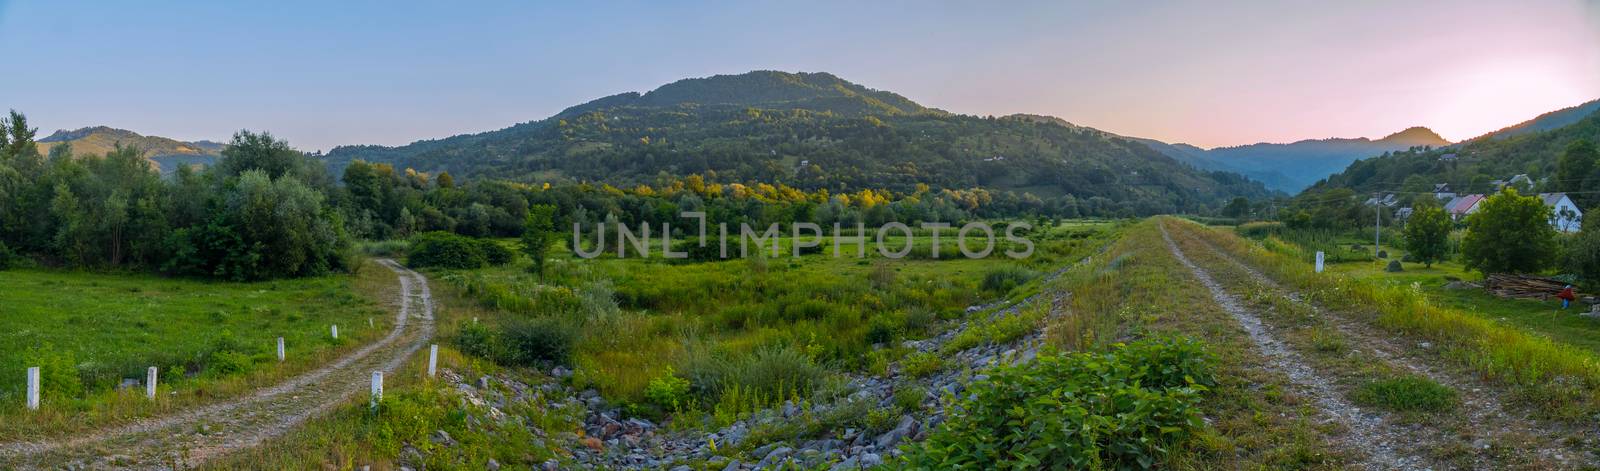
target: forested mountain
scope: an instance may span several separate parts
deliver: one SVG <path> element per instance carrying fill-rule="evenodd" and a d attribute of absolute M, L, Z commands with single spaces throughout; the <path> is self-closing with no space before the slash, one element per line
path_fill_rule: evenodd
<path fill-rule="evenodd" d="M 655 184 L 667 178 L 700 175 L 713 182 L 783 184 L 804 190 L 852 191 L 874 188 L 911 194 L 922 184 L 938 189 L 982 189 L 1040 200 L 1043 207 L 1076 206 L 1085 199 L 1110 214 L 1145 214 L 1205 210 L 1235 196 L 1258 198 L 1273 194 L 1261 185 L 1234 174 L 1195 170 L 1139 142 L 1091 129 L 1024 117 L 995 118 L 957 115 L 926 107 L 893 93 L 869 89 L 825 73 L 756 72 L 682 80 L 643 94 L 618 94 L 575 106 L 549 118 L 490 132 L 418 142 L 401 147 L 357 146 L 335 148 L 324 157 L 332 169 L 340 170 L 356 159 L 424 172 L 509 179 L 528 182 L 602 182 L 621 187 Z"/>
<path fill-rule="evenodd" d="M 1600 193 L 1600 168 L 1592 156 L 1592 143 L 1600 142 L 1600 113 L 1592 113 L 1586 117 L 1565 126 L 1543 131 L 1530 130 L 1500 138 L 1475 139 L 1450 147 L 1425 151 L 1396 152 L 1376 158 L 1359 161 L 1308 190 L 1307 195 L 1346 187 L 1360 193 L 1387 191 L 1419 193 L 1431 191 L 1435 183 L 1448 183 L 1456 193 L 1487 193 L 1493 189 L 1491 183 L 1496 180 L 1509 180 L 1516 175 L 1525 174 L 1536 183 L 1531 190 L 1537 192 L 1585 192 L 1574 194 L 1574 199 L 1586 204 L 1600 203 L 1591 192 Z M 1583 150 L 1583 142 L 1590 143 L 1589 150 Z M 1569 153 L 1577 159 L 1564 159 Z"/>
<path fill-rule="evenodd" d="M 81 155 L 102 155 L 113 150 L 117 144 L 142 150 L 145 159 L 155 164 L 162 173 L 173 173 L 179 165 L 208 164 L 215 162 L 224 146 L 220 143 L 208 141 L 186 142 L 158 136 L 145 136 L 131 131 L 103 126 L 98 126 L 71 130 L 59 130 L 47 137 L 37 140 L 39 153 L 48 155 L 52 148 L 65 144 L 70 146 L 73 153 Z"/>
<path fill-rule="evenodd" d="M 1527 121 L 1475 138 L 1472 140 L 1491 139 L 1502 139 L 1530 133 L 1552 130 L 1573 124 L 1600 111 L 1600 100 L 1595 100 L 1583 104 L 1543 114 Z"/>
<path fill-rule="evenodd" d="M 1361 138 L 1341 138 L 1305 140 L 1287 144 L 1262 143 L 1205 150 L 1185 144 L 1168 144 L 1157 141 L 1141 139 L 1148 145 L 1169 156 L 1203 169 L 1241 173 L 1274 189 L 1289 192 L 1296 192 L 1344 168 L 1356 160 L 1415 147 L 1441 147 L 1450 143 L 1426 127 L 1413 127 L 1376 140 Z"/>

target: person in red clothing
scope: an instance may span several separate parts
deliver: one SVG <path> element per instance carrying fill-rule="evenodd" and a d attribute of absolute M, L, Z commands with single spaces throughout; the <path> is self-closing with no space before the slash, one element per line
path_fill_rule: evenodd
<path fill-rule="evenodd" d="M 1575 300 L 1575 293 L 1573 287 L 1569 284 L 1556 296 L 1562 300 L 1562 309 L 1567 309 L 1572 301 Z"/>

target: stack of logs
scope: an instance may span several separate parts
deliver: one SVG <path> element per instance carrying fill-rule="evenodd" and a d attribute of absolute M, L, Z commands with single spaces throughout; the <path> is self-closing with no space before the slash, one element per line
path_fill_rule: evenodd
<path fill-rule="evenodd" d="M 1530 299 L 1552 299 L 1567 286 L 1567 283 L 1554 279 L 1525 275 L 1501 274 L 1491 274 L 1485 279 L 1484 286 L 1490 293 L 1503 298 Z"/>

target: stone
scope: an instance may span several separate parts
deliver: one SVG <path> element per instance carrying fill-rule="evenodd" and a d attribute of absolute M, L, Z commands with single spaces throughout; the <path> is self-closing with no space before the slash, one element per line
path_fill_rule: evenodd
<path fill-rule="evenodd" d="M 672 470 L 669 471 L 692 471 L 691 467 L 687 465 L 680 465 L 670 469 Z"/>
<path fill-rule="evenodd" d="M 887 449 L 895 445 L 905 438 L 911 436 L 915 431 L 917 423 L 915 419 L 909 415 L 903 415 L 896 427 L 880 436 L 876 441 L 876 445 L 880 448 Z"/>
<path fill-rule="evenodd" d="M 765 456 L 756 466 L 759 469 L 770 469 L 775 468 L 785 460 L 794 450 L 788 447 L 779 447 L 769 452 Z"/>
<path fill-rule="evenodd" d="M 877 453 L 864 453 L 859 456 L 860 467 L 869 468 L 881 465 L 883 462 L 882 458 Z"/>
<path fill-rule="evenodd" d="M 436 430 L 430 439 L 433 443 L 448 447 L 454 446 L 455 442 L 447 432 L 443 430 Z"/>
<path fill-rule="evenodd" d="M 487 461 L 486 465 L 487 471 L 498 471 L 502 466 L 495 460 L 491 458 Z"/>
<path fill-rule="evenodd" d="M 722 471 L 737 471 L 741 469 L 742 463 L 738 460 L 733 460 L 724 467 Z"/>
<path fill-rule="evenodd" d="M 604 448 L 600 439 L 591 436 L 589 437 L 585 437 L 579 442 L 583 445 L 588 448 L 597 452 L 602 451 Z"/>
<path fill-rule="evenodd" d="M 544 471 L 558 471 L 560 467 L 558 461 L 554 459 L 547 459 L 542 465 Z"/>

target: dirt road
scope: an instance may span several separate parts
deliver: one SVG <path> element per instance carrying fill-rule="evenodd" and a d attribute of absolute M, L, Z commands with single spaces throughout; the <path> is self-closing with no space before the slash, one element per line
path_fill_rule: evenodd
<path fill-rule="evenodd" d="M 0 468 L 155 469 L 170 469 L 194 466 L 234 450 L 252 447 L 286 432 L 312 418 L 325 414 L 354 397 L 367 394 L 372 371 L 394 372 L 430 340 L 433 334 L 433 304 L 427 278 L 386 258 L 378 262 L 397 273 L 399 285 L 395 327 L 386 337 L 347 355 L 333 363 L 240 398 L 171 415 L 152 418 L 135 423 L 53 441 L 13 443 L 0 443 Z"/>

